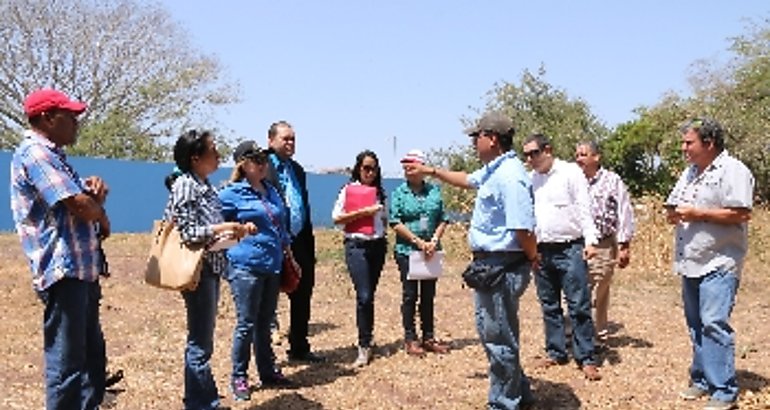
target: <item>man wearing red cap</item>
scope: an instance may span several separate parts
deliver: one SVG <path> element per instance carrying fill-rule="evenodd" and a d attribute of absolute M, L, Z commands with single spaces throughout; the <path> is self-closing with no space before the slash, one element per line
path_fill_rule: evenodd
<path fill-rule="evenodd" d="M 11 170 L 11 204 L 15 225 L 32 272 L 32 285 L 45 305 L 43 322 L 46 392 L 46 409 L 97 409 L 103 399 L 105 379 L 105 344 L 99 320 L 99 302 L 101 291 L 98 279 L 104 265 L 103 255 L 99 252 L 100 240 L 109 235 L 109 221 L 103 207 L 109 189 L 100 177 L 81 179 L 68 162 L 62 148 L 75 143 L 78 127 L 77 116 L 86 110 L 86 105 L 72 100 L 60 91 L 45 89 L 32 92 L 24 101 L 24 109 L 30 125 L 24 139 L 14 152 Z"/>

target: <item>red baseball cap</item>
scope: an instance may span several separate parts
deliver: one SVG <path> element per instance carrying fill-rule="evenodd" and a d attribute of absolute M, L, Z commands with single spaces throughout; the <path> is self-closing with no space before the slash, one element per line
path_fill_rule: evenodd
<path fill-rule="evenodd" d="M 76 114 L 81 114 L 88 106 L 84 103 L 71 100 L 67 95 L 59 91 L 51 89 L 40 89 L 29 94 L 24 101 L 24 111 L 28 117 L 33 117 L 51 109 L 61 109 L 70 111 Z"/>

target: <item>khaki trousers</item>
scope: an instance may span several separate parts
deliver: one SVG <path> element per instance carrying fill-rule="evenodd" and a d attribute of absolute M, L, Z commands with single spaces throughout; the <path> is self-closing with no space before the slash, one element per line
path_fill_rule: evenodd
<path fill-rule="evenodd" d="M 597 253 L 593 258 L 588 261 L 589 275 L 589 284 L 591 289 L 592 301 L 592 305 L 594 309 L 594 321 L 597 337 L 601 338 L 606 335 L 608 323 L 608 311 L 610 296 L 610 287 L 615 268 L 618 248 L 616 237 L 614 235 L 600 241 L 596 247 Z"/>

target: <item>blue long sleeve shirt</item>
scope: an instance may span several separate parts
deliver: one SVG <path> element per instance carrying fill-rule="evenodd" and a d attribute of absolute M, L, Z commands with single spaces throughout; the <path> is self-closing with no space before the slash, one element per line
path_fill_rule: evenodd
<path fill-rule="evenodd" d="M 286 220 L 286 210 L 280 195 L 274 187 L 265 181 L 266 194 L 264 195 L 252 188 L 248 181 L 242 180 L 230 184 L 220 191 L 220 198 L 222 205 L 222 212 L 225 220 L 244 223 L 251 222 L 255 224 L 257 228 L 256 234 L 246 236 L 237 244 L 227 250 L 227 256 L 233 269 L 244 270 L 258 274 L 277 274 L 281 272 L 283 257 L 283 247 L 290 245 L 290 238 L 287 233 Z"/>

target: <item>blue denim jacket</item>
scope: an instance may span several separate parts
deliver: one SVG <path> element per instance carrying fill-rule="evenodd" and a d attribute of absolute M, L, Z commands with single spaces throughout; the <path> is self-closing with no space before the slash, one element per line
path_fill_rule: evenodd
<path fill-rule="evenodd" d="M 251 222 L 257 226 L 257 233 L 253 235 L 247 235 L 236 245 L 227 250 L 227 256 L 233 269 L 244 270 L 256 273 L 270 273 L 277 274 L 281 272 L 283 257 L 283 247 L 290 245 L 290 238 L 287 232 L 285 213 L 286 209 L 280 195 L 275 188 L 266 181 L 263 181 L 267 194 L 263 195 L 252 188 L 247 180 L 242 180 L 230 184 L 220 191 L 220 199 L 222 203 L 223 216 L 226 221 Z"/>

